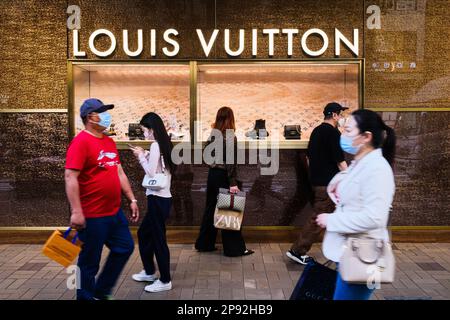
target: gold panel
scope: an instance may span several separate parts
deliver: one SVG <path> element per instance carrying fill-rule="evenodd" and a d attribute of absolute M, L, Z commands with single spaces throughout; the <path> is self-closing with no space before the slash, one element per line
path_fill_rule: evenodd
<path fill-rule="evenodd" d="M 1 53 L 0 62 L 0 69 L 2 73 L 0 79 L 0 109 L 20 109 L 24 108 L 33 109 L 65 108 L 67 104 L 65 85 L 66 73 L 65 67 L 67 56 L 67 36 L 65 22 L 67 2 L 62 0 L 26 0 L 22 1 L 0 1 L 0 26 L 1 34 L 0 49 Z"/>
<path fill-rule="evenodd" d="M 365 30 L 366 75 L 365 98 L 367 108 L 394 108 L 398 111 L 405 107 L 412 111 L 422 110 L 419 108 L 430 108 L 434 111 L 441 111 L 435 108 L 448 108 L 450 104 L 450 61 L 449 57 L 450 45 L 450 25 L 446 13 L 449 7 L 449 1 L 433 0 L 405 0 L 391 1 L 375 0 L 365 5 L 378 5 L 381 9 L 381 29 Z"/>

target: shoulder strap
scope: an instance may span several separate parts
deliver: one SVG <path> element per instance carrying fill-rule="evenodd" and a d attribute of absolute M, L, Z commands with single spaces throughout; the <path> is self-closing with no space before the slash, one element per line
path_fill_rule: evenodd
<path fill-rule="evenodd" d="M 165 165 L 163 156 L 161 153 L 161 161 L 162 169 L 162 173 L 165 173 Z"/>

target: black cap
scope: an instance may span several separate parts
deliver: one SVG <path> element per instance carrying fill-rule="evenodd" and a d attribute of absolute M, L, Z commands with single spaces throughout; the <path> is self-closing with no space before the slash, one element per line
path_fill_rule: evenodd
<path fill-rule="evenodd" d="M 331 102 L 326 105 L 323 111 L 323 113 L 325 116 L 332 115 L 332 113 L 338 113 L 341 111 L 349 109 L 348 107 L 342 107 L 339 103 L 333 102 Z"/>
<path fill-rule="evenodd" d="M 105 105 L 101 100 L 95 98 L 91 98 L 86 100 L 85 100 L 80 108 L 80 117 L 85 117 L 90 113 L 94 112 L 101 113 L 114 108 L 114 105 L 110 104 L 109 105 Z"/>

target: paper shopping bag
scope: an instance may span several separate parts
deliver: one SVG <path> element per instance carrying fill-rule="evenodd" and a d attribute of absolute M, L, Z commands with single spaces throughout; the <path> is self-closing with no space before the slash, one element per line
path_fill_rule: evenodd
<path fill-rule="evenodd" d="M 235 210 L 220 209 L 216 207 L 216 209 L 214 215 L 214 226 L 219 229 L 222 229 L 239 231 L 241 228 L 243 217 L 243 212 L 233 211 Z"/>
<path fill-rule="evenodd" d="M 55 230 L 49 238 L 42 249 L 42 253 L 51 259 L 64 266 L 67 267 L 72 264 L 77 257 L 81 250 L 82 243 L 78 240 L 78 236 L 77 232 L 73 237 L 70 237 L 71 228 L 63 233 L 59 230 Z"/>

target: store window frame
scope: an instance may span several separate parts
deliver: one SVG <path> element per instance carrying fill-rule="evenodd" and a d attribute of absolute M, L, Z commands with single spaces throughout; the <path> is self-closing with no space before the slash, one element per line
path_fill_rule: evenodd
<path fill-rule="evenodd" d="M 194 124 L 197 119 L 198 114 L 197 95 L 197 78 L 199 65 L 216 64 L 297 64 L 301 65 L 316 64 L 356 64 L 358 67 L 358 109 L 364 108 L 364 86 L 365 72 L 364 68 L 365 62 L 365 58 L 335 59 L 183 59 L 125 60 L 75 59 L 69 59 L 67 62 L 67 80 L 68 102 L 69 124 L 69 137 L 71 141 L 76 133 L 76 106 L 74 106 L 75 97 L 74 86 L 74 66 L 81 65 L 106 65 L 111 66 L 129 64 L 158 65 L 163 65 L 184 64 L 189 65 L 189 88 L 190 110 L 189 115 L 190 135 L 189 144 L 192 146 L 205 143 L 195 139 L 194 130 Z M 308 141 L 304 140 L 298 141 L 293 140 L 289 141 L 280 141 L 278 147 L 281 149 L 306 149 Z M 127 140 L 117 140 L 116 142 L 118 149 L 128 149 Z M 146 141 L 133 141 L 133 144 L 140 145 L 144 147 L 148 146 L 152 142 Z M 265 141 L 261 139 L 256 146 L 267 145 Z M 250 148 L 249 143 L 245 142 L 245 148 Z M 181 143 L 177 141 L 175 144 Z"/>

